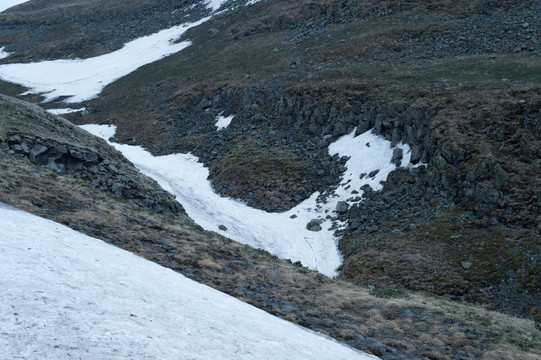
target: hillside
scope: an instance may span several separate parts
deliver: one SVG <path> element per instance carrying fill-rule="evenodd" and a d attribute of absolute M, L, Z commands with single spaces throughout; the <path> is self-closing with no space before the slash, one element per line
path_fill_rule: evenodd
<path fill-rule="evenodd" d="M 215 233 L 204 231 L 181 212 L 154 211 L 145 202 L 133 201 L 127 194 L 113 195 L 108 188 L 96 186 L 95 177 L 79 178 L 80 172 L 55 171 L 35 157 L 20 150 L 17 138 L 50 144 L 58 133 L 72 133 L 55 146 L 82 151 L 101 148 L 102 163 L 116 159 L 115 165 L 129 178 L 132 166 L 117 152 L 98 139 L 78 129 L 61 118 L 49 114 L 33 105 L 2 96 L 0 110 L 0 202 L 4 203 L 52 220 L 127 250 L 287 320 L 327 335 L 356 348 L 384 359 L 449 359 L 470 358 L 533 359 L 540 354 L 541 329 L 534 321 L 515 318 L 481 308 L 418 294 L 381 288 L 369 289 L 327 277 L 301 266 L 278 258 L 264 251 L 234 242 Z M 136 177 L 148 193 L 162 191 L 150 180 L 139 173 Z M 24 124 L 28 134 L 16 124 Z"/>
<path fill-rule="evenodd" d="M 347 212 L 339 216 L 350 224 L 339 246 L 345 256 L 342 277 L 360 284 L 420 290 L 491 304 L 494 308 L 527 316 L 538 316 L 540 293 L 540 155 L 541 71 L 539 57 L 539 2 L 502 1 L 493 7 L 481 2 L 411 2 L 406 5 L 393 2 L 267 1 L 219 14 L 184 35 L 193 43 L 183 51 L 146 66 L 106 87 L 97 99 L 84 102 L 86 111 L 65 116 L 77 123 L 115 123 L 119 141 L 143 145 L 155 154 L 192 151 L 208 166 L 215 191 L 244 200 L 252 206 L 269 211 L 283 211 L 338 182 L 342 164 L 327 153 L 326 145 L 357 127 L 357 134 L 371 128 L 395 144 L 402 140 L 412 148 L 412 162 L 428 164 L 413 171 L 397 170 L 380 193 L 366 193 L 367 202 L 351 202 Z M 20 46 L 39 49 L 21 40 L 20 25 L 3 25 L 2 38 L 15 40 L 5 48 L 16 52 L 3 62 L 24 61 L 53 56 L 28 54 Z M 111 44 L 110 38 L 127 39 L 141 34 L 127 32 L 87 39 L 92 44 Z M 230 126 L 217 132 L 214 123 L 217 115 L 235 115 Z M 3 15 L 7 20 L 34 9 L 29 2 Z M 72 25 L 74 12 L 55 12 L 55 22 Z M 60 43 L 45 41 L 58 51 L 57 57 L 68 55 Z M 371 267 L 362 266 L 362 257 L 376 257 Z M 165 10 L 155 7 L 144 16 L 156 16 Z M 144 20 L 116 18 L 110 21 L 138 23 Z M 101 53 L 93 47 L 82 47 L 90 56 Z M 100 2 L 76 5 L 92 9 Z M 42 35 L 54 36 L 52 24 Z M 55 9 L 39 9 L 43 17 Z M 1 91 L 14 94 L 7 85 Z M 473 265 L 463 270 L 462 262 Z"/>
<path fill-rule="evenodd" d="M 117 142 L 143 146 L 155 155 L 189 152 L 206 164 L 214 191 L 268 212 L 285 212 L 320 191 L 324 202 L 339 185 L 350 158 L 330 154 L 329 146 L 354 131 L 357 136 L 371 129 L 395 148 L 404 143 L 411 150 L 392 159 L 397 168 L 383 181 L 381 192 L 368 187 L 350 188 L 351 197 L 320 221 L 348 224 L 337 232 L 343 261 L 338 282 L 202 230 L 187 218 L 181 206 L 102 141 L 79 138 L 80 131 L 51 115 L 7 97 L 0 99 L 5 115 L 0 133 L 3 141 L 4 183 L 10 189 L 0 200 L 44 215 L 140 254 L 293 321 L 347 341 L 357 348 L 390 357 L 397 348 L 407 356 L 464 358 L 502 350 L 500 340 L 512 337 L 505 329 L 487 330 L 499 322 L 468 308 L 461 318 L 436 300 L 413 295 L 404 301 L 375 299 L 366 293 L 399 295 L 419 291 L 541 322 L 541 4 L 537 1 L 383 1 L 287 0 L 211 2 L 212 7 L 196 1 L 128 1 L 108 6 L 108 0 L 65 0 L 53 5 L 46 1 L 34 0 L 0 13 L 0 40 L 6 56 L 0 60 L 0 78 L 10 66 L 47 60 L 97 57 L 121 49 L 125 43 L 163 29 L 212 17 L 184 32 L 178 43 L 189 41 L 183 50 L 141 67 L 105 87 L 99 96 L 68 104 L 70 93 L 50 100 L 53 89 L 21 95 L 25 87 L 0 81 L 0 92 L 39 104 L 45 108 L 85 108 L 63 116 L 76 124 L 115 124 Z M 481 333 L 446 334 L 440 339 L 421 335 L 450 322 L 460 333 L 472 320 Z M 373 306 L 387 325 L 366 319 L 370 309 L 355 299 L 339 304 L 333 294 L 355 294 Z M 367 335 L 395 350 L 377 350 L 350 333 Z M 49 128 L 16 119 L 30 116 L 56 125 Z M 536 352 L 540 346 L 532 334 L 524 348 Z M 177 237 L 193 250 L 175 253 Z M 216 120 L 233 116 L 230 124 L 218 131 Z M 414 314 L 414 328 L 402 316 L 405 307 Z M 253 268 L 252 280 L 239 281 L 240 272 Z M 410 330 L 419 335 L 415 340 L 404 337 Z M 85 206 L 97 210 L 89 219 Z M 452 337 L 472 340 L 458 344 Z M 16 180 L 23 172 L 29 181 Z M 71 191 L 57 190 L 60 183 Z M 166 228 L 172 238 L 162 236 Z M 118 219 L 113 226 L 107 218 Z M 353 324 L 347 332 L 343 324 Z"/>
<path fill-rule="evenodd" d="M 0 356 L 5 359 L 19 357 L 42 360 L 75 357 L 98 358 L 102 360 L 123 358 L 204 359 L 215 357 L 234 360 L 239 358 L 259 360 L 290 359 L 293 353 L 297 359 L 330 358 L 348 360 L 368 360 L 377 358 L 356 351 L 321 335 L 296 326 L 151 262 L 55 223 L 0 204 L 0 212 L 3 222 L 3 236 L 0 247 L 3 257 L 0 267 L 4 275 L 1 302 L 14 313 L 0 318 L 3 334 Z M 39 327 L 29 337 L 28 328 Z"/>

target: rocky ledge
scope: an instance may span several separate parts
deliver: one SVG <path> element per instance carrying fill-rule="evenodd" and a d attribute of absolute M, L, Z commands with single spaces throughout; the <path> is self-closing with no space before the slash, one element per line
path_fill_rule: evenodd
<path fill-rule="evenodd" d="M 184 213 L 183 207 L 176 201 L 172 195 L 160 189 L 145 189 L 137 176 L 127 176 L 125 166 L 120 162 L 105 158 L 101 155 L 88 150 L 55 142 L 51 140 L 45 140 L 31 135 L 18 134 L 10 136 L 6 141 L 0 141 L 0 149 L 14 155 L 25 157 L 32 163 L 49 169 L 56 174 L 66 174 L 89 183 L 92 187 L 125 199 L 136 204 L 160 213 L 171 213 L 175 214 Z"/>

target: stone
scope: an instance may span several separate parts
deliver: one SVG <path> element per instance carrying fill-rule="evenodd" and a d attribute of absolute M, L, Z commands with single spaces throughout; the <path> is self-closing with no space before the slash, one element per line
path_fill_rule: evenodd
<path fill-rule="evenodd" d="M 397 164 L 400 163 L 403 158 L 403 150 L 400 148 L 395 148 L 393 151 L 392 160 L 391 158 L 391 163 Z"/>
<path fill-rule="evenodd" d="M 29 157 L 32 162 L 37 164 L 39 160 L 39 165 L 45 165 L 49 162 L 44 160 L 46 159 L 35 159 L 37 158 L 41 155 L 46 153 L 48 149 L 46 146 L 37 144 L 39 145 L 36 145 L 30 150 Z"/>
<path fill-rule="evenodd" d="M 217 227 L 221 230 L 224 231 L 228 230 L 227 229 L 227 227 L 225 225 L 221 224 Z"/>
<path fill-rule="evenodd" d="M 321 225 L 320 227 L 322 221 L 318 219 L 313 219 L 307 224 L 306 228 L 310 231 L 314 231 L 315 232 L 320 231 L 322 230 Z"/>
<path fill-rule="evenodd" d="M 24 150 L 21 145 L 17 144 L 12 146 L 12 150 L 13 150 L 15 154 L 24 155 Z"/>
<path fill-rule="evenodd" d="M 21 145 L 20 145 L 23 150 L 25 154 L 29 154 L 30 150 L 30 149 L 29 145 L 25 142 L 22 142 Z"/>
<path fill-rule="evenodd" d="M 367 230 L 368 233 L 371 234 L 376 232 L 379 231 L 379 227 L 376 225 L 372 225 L 368 227 Z"/>
<path fill-rule="evenodd" d="M 22 142 L 22 138 L 18 135 L 15 135 L 8 138 L 8 140 L 9 143 L 15 143 L 20 144 Z"/>
<path fill-rule="evenodd" d="M 121 196 L 123 191 L 126 187 L 125 184 L 124 184 L 120 182 L 114 182 L 111 187 L 111 191 L 117 196 Z"/>
<path fill-rule="evenodd" d="M 258 123 L 262 122 L 266 120 L 266 117 L 259 113 L 253 116 L 252 115 L 251 122 L 254 123 Z"/>
<path fill-rule="evenodd" d="M 348 206 L 347 202 L 343 201 L 338 201 L 336 207 L 336 212 L 339 214 L 343 214 L 347 212 L 349 206 Z"/>
<path fill-rule="evenodd" d="M 69 152 L 71 156 L 79 160 L 84 161 L 84 157 L 83 153 L 79 149 L 73 148 L 69 148 Z"/>
<path fill-rule="evenodd" d="M 411 150 L 411 156 L 410 161 L 412 164 L 416 164 L 420 162 L 421 156 L 422 155 L 421 150 L 419 145 L 414 145 Z"/>
<path fill-rule="evenodd" d="M 96 154 L 92 153 L 84 153 L 85 161 L 90 163 L 93 165 L 97 165 L 99 161 L 98 157 Z"/>
<path fill-rule="evenodd" d="M 463 261 L 462 263 L 461 261 L 461 265 L 464 270 L 467 270 L 471 268 L 472 264 L 472 263 L 467 261 Z"/>
<path fill-rule="evenodd" d="M 376 170 L 375 170 L 369 173 L 368 176 L 368 177 L 372 178 L 376 176 L 379 172 L 380 170 L 378 169 Z"/>

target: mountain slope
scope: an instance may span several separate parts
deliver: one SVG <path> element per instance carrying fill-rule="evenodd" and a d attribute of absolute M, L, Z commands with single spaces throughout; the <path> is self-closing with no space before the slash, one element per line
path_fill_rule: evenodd
<path fill-rule="evenodd" d="M 213 357 L 224 359 L 289 359 L 293 356 L 300 359 L 376 359 L 275 317 L 215 290 L 190 280 L 181 275 L 119 249 L 55 223 L 0 204 L 3 229 L 0 247 L 3 258 L 0 268 L 4 290 L 0 296 L 2 306 L 11 313 L 4 315 L 0 323 L 3 330 L 0 339 L 3 343 L 0 353 L 1 358 L 54 359 L 72 357 L 111 359 L 134 357 L 140 359 L 154 358 L 167 359 L 207 359 Z M 40 328 L 29 332 L 29 328 Z"/>
<path fill-rule="evenodd" d="M 364 189 L 351 189 L 364 201 L 353 203 L 337 217 L 349 223 L 339 244 L 345 259 L 340 276 L 357 284 L 395 291 L 414 289 L 485 304 L 503 311 L 539 320 L 541 312 L 540 230 L 541 168 L 540 157 L 541 88 L 539 52 L 540 6 L 537 1 L 462 1 L 364 2 L 319 0 L 315 1 L 265 1 L 219 14 L 184 35 L 193 44 L 181 52 L 143 67 L 105 88 L 99 98 L 83 103 L 87 111 L 66 116 L 76 123 L 113 123 L 118 126 L 118 141 L 143 145 L 155 154 L 191 151 L 207 164 L 215 191 L 241 199 L 253 206 L 274 212 L 289 209 L 318 190 L 325 191 L 338 184 L 346 159 L 332 158 L 326 148 L 331 142 L 355 129 L 359 134 L 370 128 L 396 145 L 400 140 L 410 145 L 412 162 L 427 164 L 413 170 L 395 170 L 379 193 Z M 58 11 L 37 0 L 1 14 L 0 32 L 7 50 L 16 52 L 0 62 L 28 62 L 34 59 L 73 57 L 63 42 L 78 44 L 77 56 L 93 56 L 121 47 L 121 42 L 133 39 L 130 28 L 145 29 L 146 20 L 164 10 L 160 5 L 139 13 L 149 2 L 124 3 L 103 26 L 111 31 L 111 24 L 123 23 L 116 32 L 96 37 L 69 31 L 59 46 L 55 27 L 43 27 L 41 44 L 27 37 L 38 25 L 21 20 L 31 13 L 55 23 L 94 28 L 101 22 L 89 23 L 81 12 Z M 185 21 L 183 9 L 170 7 L 164 18 L 177 24 Z M 216 117 L 235 115 L 229 127 L 216 132 Z M 0 92 L 16 94 L 22 89 L 3 83 Z M 200 4 L 190 16 L 201 17 L 211 11 Z M 72 6 L 87 7 L 104 3 L 71 1 Z M 41 95 L 28 95 L 25 99 L 42 101 Z M 43 105 L 58 108 L 59 101 Z M 195 3 L 183 2 L 184 10 Z M 113 38 L 122 40 L 111 46 Z"/>
<path fill-rule="evenodd" d="M 533 321 L 514 318 L 483 309 L 420 295 L 382 289 L 369 290 L 336 280 L 332 280 L 298 265 L 277 258 L 263 251 L 245 246 L 210 232 L 203 231 L 181 213 L 152 211 L 142 203 L 111 194 L 107 188 L 98 186 L 93 182 L 94 178 L 78 179 L 70 172 L 54 172 L 46 165 L 36 164 L 22 152 L 6 147 L 10 134 L 0 140 L 0 201 L 50 219 L 120 247 L 224 292 L 289 321 L 329 335 L 358 349 L 377 355 L 383 359 L 412 359 L 429 356 L 434 358 L 451 359 L 467 357 L 469 353 L 479 357 L 510 359 L 538 357 L 540 333 Z M 0 109 L 0 134 L 8 134 L 14 123 L 25 123 L 48 142 L 47 134 L 57 134 L 68 128 L 80 136 L 78 143 L 101 147 L 104 154 L 119 155 L 116 151 L 107 148 L 105 143 L 75 128 L 61 119 L 44 112 L 37 107 L 20 101 L 3 97 L 3 103 Z M 63 143 L 70 148 L 74 144 Z M 150 192 L 158 190 L 149 187 Z"/>
<path fill-rule="evenodd" d="M 351 224 L 340 247 L 346 258 L 342 276 L 359 283 L 424 290 L 487 303 L 507 311 L 518 306 L 518 313 L 530 316 L 539 314 L 539 260 L 539 255 L 540 143 L 539 123 L 541 104 L 539 48 L 537 31 L 540 27 L 538 2 L 500 2 L 498 7 L 488 7 L 481 2 L 448 4 L 419 1 L 402 6 L 394 3 L 302 2 L 268 1 L 217 16 L 186 34 L 194 45 L 177 54 L 147 66 L 107 87 L 100 97 L 88 104 L 88 116 L 68 115 L 77 123 L 116 123 L 119 141 L 141 144 L 156 154 L 191 151 L 208 165 L 214 188 L 220 193 L 242 199 L 252 206 L 271 211 L 285 211 L 314 192 L 337 183 L 341 168 L 327 153 L 326 145 L 357 127 L 359 133 L 370 128 L 395 143 L 401 140 L 411 145 L 414 160 L 429 164 L 426 172 L 397 173 L 382 194 L 369 194 L 371 201 L 352 206 L 343 218 Z M 393 262 L 405 265 L 389 267 L 386 255 L 368 270 L 358 261 L 390 243 L 394 243 Z M 214 122 L 217 115 L 236 115 L 225 131 L 216 132 Z M 430 235 L 408 231 L 424 223 Z M 452 243 L 451 236 L 462 236 L 467 245 Z M 462 270 L 461 262 L 473 262 L 472 271 Z M 420 255 L 407 258 L 405 247 Z M 498 258 L 504 265 L 494 268 L 492 258 Z M 416 260 L 421 258 L 435 259 L 425 265 Z M 507 36 L 499 37 L 501 28 L 507 29 Z M 509 291 L 515 295 L 509 297 L 497 295 Z M 452 246 L 463 246 L 457 255 Z"/>

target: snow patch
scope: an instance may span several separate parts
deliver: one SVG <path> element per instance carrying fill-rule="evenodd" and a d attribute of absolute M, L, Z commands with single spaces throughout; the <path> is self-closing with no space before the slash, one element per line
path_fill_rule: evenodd
<path fill-rule="evenodd" d="M 207 8 L 211 9 L 213 11 L 217 11 L 222 5 L 224 3 L 229 0 L 208 0 L 206 4 Z"/>
<path fill-rule="evenodd" d="M 46 111 L 55 115 L 60 115 L 69 113 L 80 112 L 86 110 L 85 106 L 81 108 L 75 109 L 71 108 L 67 108 L 51 109 L 47 109 Z"/>
<path fill-rule="evenodd" d="M 220 115 L 216 117 L 216 122 L 215 124 L 218 129 L 219 130 L 225 128 L 229 126 L 231 122 L 234 117 L 234 115 L 229 115 L 231 116 L 225 117 Z"/>
<path fill-rule="evenodd" d="M 0 239 L 0 281 L 2 288 L 0 295 L 0 359 L 50 360 L 71 358 L 112 360 L 117 359 L 278 359 L 377 359 L 341 344 L 333 340 L 285 321 L 227 295 L 123 250 L 75 231 L 57 223 L 34 216 L 0 203 L 0 217 L 2 221 L 2 235 Z"/>
<path fill-rule="evenodd" d="M 382 188 L 379 180 L 384 180 L 395 165 L 390 163 L 393 152 L 388 141 L 368 132 L 357 137 L 352 133 L 341 138 L 330 146 L 330 152 L 352 157 L 346 164 L 348 169 L 338 188 L 324 199 L 320 199 L 320 193 L 316 192 L 312 196 L 288 211 L 281 213 L 271 213 L 252 208 L 238 200 L 222 197 L 214 192 L 208 179 L 208 169 L 192 154 L 177 154 L 155 157 L 141 147 L 114 143 L 110 144 L 116 148 L 141 171 L 157 181 L 166 190 L 177 196 L 177 200 L 182 204 L 191 218 L 205 229 L 217 232 L 236 241 L 265 250 L 281 258 L 297 261 L 328 276 L 335 276 L 342 261 L 337 245 L 338 240 L 333 231 L 346 225 L 327 219 L 336 215 L 336 207 L 339 201 L 353 202 L 351 191 L 355 189 L 361 193 L 360 187 L 366 183 L 378 189 Z M 112 126 L 83 125 L 82 128 L 107 140 L 114 134 L 116 128 Z M 376 177 L 362 181 L 353 179 L 363 172 L 375 170 L 381 170 Z M 306 225 L 313 219 L 319 219 L 321 231 L 309 231 Z M 407 145 L 401 145 L 406 152 L 410 151 Z M 402 163 L 407 164 L 409 159 L 404 158 Z M 368 141 L 372 146 L 365 146 Z"/>
<path fill-rule="evenodd" d="M 0 59 L 6 58 L 12 54 L 13 53 L 9 53 L 5 51 L 5 47 L 0 47 Z"/>
<path fill-rule="evenodd" d="M 369 185 L 374 191 L 380 191 L 384 186 L 380 183 L 386 180 L 390 172 L 396 169 L 396 165 L 391 162 L 393 154 L 393 149 L 390 142 L 381 137 L 376 135 L 369 131 L 359 135 L 355 136 L 356 129 L 349 134 L 343 136 L 329 146 L 329 155 L 338 154 L 349 158 L 345 165 L 347 169 L 343 175 L 339 186 L 335 191 L 333 196 L 351 203 L 354 201 L 348 199 L 362 196 L 363 191 L 359 190 L 365 185 Z M 400 143 L 395 147 L 403 150 L 403 155 L 402 164 L 407 166 L 410 162 L 411 153 L 409 145 Z M 374 176 L 370 177 L 369 174 L 376 171 L 378 171 Z M 359 175 L 366 174 L 361 178 Z M 359 193 L 352 193 L 354 191 Z"/>
<path fill-rule="evenodd" d="M 30 0 L 2 0 L 0 3 L 0 12 L 2 12 L 7 9 L 12 7 L 29 1 Z"/>
<path fill-rule="evenodd" d="M 189 29 L 207 21 L 208 17 L 195 22 L 176 26 L 126 43 L 122 49 L 108 54 L 86 59 L 62 60 L 45 61 L 34 63 L 23 63 L 0 65 L 0 78 L 6 81 L 22 85 L 30 89 L 21 95 L 32 93 L 42 93 L 46 102 L 62 96 L 69 96 L 64 102 L 75 103 L 96 97 L 102 91 L 105 86 L 143 66 L 177 52 L 189 46 L 192 42 L 186 41 L 175 43 L 177 39 Z"/>

